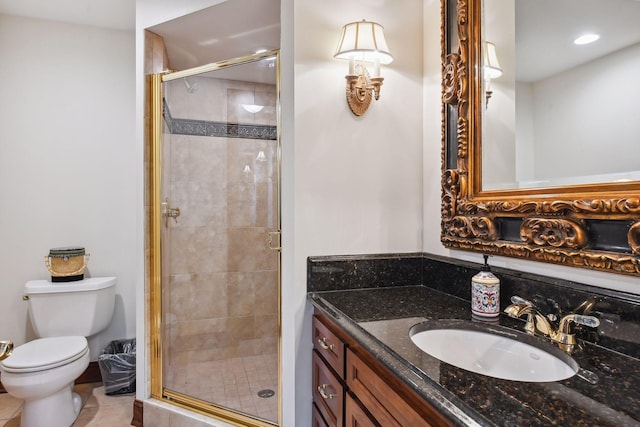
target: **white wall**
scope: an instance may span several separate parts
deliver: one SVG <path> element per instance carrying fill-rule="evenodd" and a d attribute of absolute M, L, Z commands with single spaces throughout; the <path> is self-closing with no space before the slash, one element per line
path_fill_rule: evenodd
<path fill-rule="evenodd" d="M 27 303 L 22 301 L 24 283 L 29 280 L 50 278 L 43 261 L 50 248 L 71 245 L 83 246 L 91 256 L 86 276 L 114 276 L 118 278 L 116 308 L 113 321 L 108 330 L 90 340 L 93 361 L 110 339 L 135 337 L 135 275 L 139 267 L 135 261 L 137 228 L 135 220 L 136 198 L 135 181 L 136 165 L 134 131 L 134 35 L 130 32 L 0 15 L 0 141 L 0 228 L 3 243 L 0 247 L 0 270 L 3 276 L 0 286 L 0 338 L 12 340 L 16 346 L 36 337 L 28 326 Z"/>
<path fill-rule="evenodd" d="M 640 131 L 640 121 L 637 114 L 640 109 L 640 85 L 637 80 L 640 67 L 640 43 L 605 56 L 537 82 L 533 83 L 533 119 L 535 126 L 534 144 L 535 148 L 536 179 L 548 179 L 634 171 L 640 171 L 640 155 L 633 155 L 637 150 Z M 580 161 L 567 161 L 579 153 Z"/>
<path fill-rule="evenodd" d="M 295 348 L 284 351 L 294 350 L 296 371 L 295 389 L 285 390 L 284 402 L 295 402 L 295 422 L 284 426 L 308 426 L 311 412 L 311 330 L 309 308 L 305 311 L 306 289 L 306 258 L 312 255 L 408 252 L 421 251 L 422 205 L 422 138 L 421 131 L 424 118 L 422 106 L 422 0 L 396 2 L 327 0 L 320 2 L 296 2 L 294 28 L 295 34 L 295 102 L 294 213 L 295 287 L 285 306 L 295 309 L 283 322 L 295 326 Z M 385 27 L 385 35 L 395 62 L 381 69 L 384 80 L 379 101 L 374 101 L 365 115 L 359 118 L 351 113 L 345 99 L 345 75 L 348 70 L 348 63 L 333 58 L 341 28 L 344 24 L 363 19 L 377 21 Z M 439 121 L 426 119 L 439 129 Z"/>
<path fill-rule="evenodd" d="M 441 70 L 440 21 L 441 7 L 440 0 L 424 0 L 424 27 L 423 32 L 424 54 L 423 60 L 424 66 L 423 86 L 424 100 L 424 113 L 425 121 L 422 129 L 423 135 L 423 189 L 423 251 L 441 255 L 450 255 L 449 251 L 444 248 L 440 242 L 441 208 L 441 178 L 442 166 L 441 162 L 442 142 L 441 122 L 442 118 L 441 105 Z"/>
<path fill-rule="evenodd" d="M 422 106 L 422 0 L 378 2 L 330 0 L 321 2 L 297 2 L 295 6 L 295 112 L 294 205 L 295 295 L 290 302 L 296 309 L 294 318 L 284 320 L 297 324 L 295 354 L 296 378 L 295 389 L 285 389 L 284 402 L 295 396 L 296 422 L 284 425 L 309 426 L 312 400 L 306 390 L 311 390 L 311 328 L 309 310 L 304 310 L 306 295 L 306 258 L 311 255 L 410 252 L 421 251 L 422 207 L 421 192 L 422 124 L 424 117 Z M 386 39 L 394 59 L 392 64 L 382 67 L 383 84 L 379 102 L 374 101 L 365 115 L 359 118 L 351 113 L 345 99 L 345 75 L 348 70 L 347 62 L 332 59 L 343 24 L 367 18 L 384 25 Z"/>
<path fill-rule="evenodd" d="M 484 105 L 482 120 L 482 180 L 484 189 L 513 188 L 517 172 L 516 163 L 517 153 L 514 141 L 520 124 L 516 119 L 515 74 L 515 26 L 503 24 L 509 22 L 515 22 L 515 2 L 506 2 L 502 0 L 484 0 L 483 5 L 483 39 L 495 43 L 499 64 L 503 71 L 501 76 L 492 80 L 486 89 L 493 92 L 489 100 Z"/>
<path fill-rule="evenodd" d="M 515 165 L 516 173 L 515 180 L 512 184 L 511 188 L 515 188 L 516 183 L 530 182 L 534 180 L 535 174 L 535 155 L 534 132 L 535 126 L 532 108 L 533 104 L 533 95 L 532 84 L 524 82 L 517 82 L 515 85 L 515 93 L 512 93 L 516 103 L 516 129 L 515 140 L 516 161 Z"/>

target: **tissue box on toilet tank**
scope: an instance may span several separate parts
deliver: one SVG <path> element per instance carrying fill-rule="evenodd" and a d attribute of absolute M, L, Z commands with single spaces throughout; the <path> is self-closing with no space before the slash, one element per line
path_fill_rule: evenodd
<path fill-rule="evenodd" d="M 84 271 L 89 259 L 89 255 L 85 253 L 85 249 L 81 247 L 62 247 L 51 249 L 48 256 L 45 256 L 45 263 L 48 270 L 51 274 L 51 282 L 70 282 L 84 279 Z"/>

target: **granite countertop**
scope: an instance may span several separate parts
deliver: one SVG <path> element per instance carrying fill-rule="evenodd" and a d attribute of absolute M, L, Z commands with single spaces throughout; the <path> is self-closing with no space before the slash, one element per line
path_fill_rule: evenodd
<path fill-rule="evenodd" d="M 425 286 L 397 286 L 397 287 L 315 292 L 309 292 L 309 299 L 313 305 L 323 311 L 378 359 L 457 425 L 464 426 L 640 426 L 640 361 L 637 354 L 625 354 L 588 342 L 580 341 L 580 346 L 572 355 L 583 373 L 562 381 L 539 383 L 509 381 L 488 377 L 452 366 L 426 354 L 413 344 L 408 333 L 410 327 L 425 320 L 444 319 L 457 319 L 473 321 L 468 301 Z M 503 326 L 522 332 L 524 322 L 502 314 L 496 322 Z"/>

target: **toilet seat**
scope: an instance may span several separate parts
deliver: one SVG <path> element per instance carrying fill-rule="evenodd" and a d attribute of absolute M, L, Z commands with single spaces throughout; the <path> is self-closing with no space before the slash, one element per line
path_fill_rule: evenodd
<path fill-rule="evenodd" d="M 0 365 L 2 371 L 14 373 L 25 373 L 42 371 L 68 364 L 80 358 L 89 352 L 88 345 L 86 338 L 81 336 L 62 336 L 37 339 L 17 347 L 13 351 L 10 357 L 1 362 Z"/>

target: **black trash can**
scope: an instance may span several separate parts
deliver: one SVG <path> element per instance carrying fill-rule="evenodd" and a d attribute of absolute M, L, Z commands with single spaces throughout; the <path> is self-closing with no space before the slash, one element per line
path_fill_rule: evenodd
<path fill-rule="evenodd" d="M 136 340 L 134 339 L 115 340 L 111 342 L 102 352 L 98 359 L 98 362 L 104 385 L 106 395 L 114 395 L 134 393 L 136 389 Z"/>

